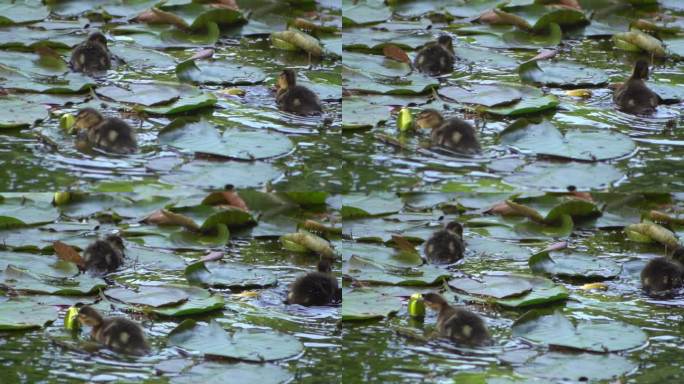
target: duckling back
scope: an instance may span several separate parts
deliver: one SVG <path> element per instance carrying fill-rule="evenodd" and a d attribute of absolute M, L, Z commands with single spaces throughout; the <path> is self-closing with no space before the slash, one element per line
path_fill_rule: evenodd
<path fill-rule="evenodd" d="M 113 153 L 124 154 L 134 153 L 137 149 L 137 142 L 132 127 L 127 123 L 120 119 L 111 117 L 105 119 L 99 124 L 89 129 L 87 133 L 88 140 L 92 145 Z"/>
<path fill-rule="evenodd" d="M 83 259 L 85 263 L 85 269 L 97 273 L 103 273 L 112 272 L 118 269 L 123 263 L 124 254 L 122 250 L 115 246 L 111 242 L 104 240 L 97 240 L 88 246 L 83 253 Z"/>
<path fill-rule="evenodd" d="M 425 255 L 429 263 L 434 264 L 450 264 L 462 259 L 465 249 L 464 243 L 461 237 L 452 231 L 446 229 L 442 229 L 434 233 L 427 241 L 425 245 Z"/>
<path fill-rule="evenodd" d="M 681 287 L 684 283 L 684 266 L 677 261 L 663 257 L 659 257 L 649 261 L 642 271 L 641 276 L 642 288 L 649 294 L 657 295 L 661 294 L 665 294 L 674 289 Z"/>
<path fill-rule="evenodd" d="M 340 291 L 337 280 L 334 276 L 329 273 L 320 272 L 310 272 L 305 275 L 298 277 L 292 285 L 288 294 L 287 304 L 297 304 L 305 306 L 321 306 L 330 304 L 336 301 L 340 295 Z"/>
<path fill-rule="evenodd" d="M 314 115 L 322 113 L 322 107 L 318 96 L 311 90 L 303 86 L 296 85 L 283 90 L 277 94 L 277 102 L 280 109 L 284 111 L 300 115 Z"/>
<path fill-rule="evenodd" d="M 96 41 L 87 40 L 75 47 L 70 58 L 70 64 L 72 69 L 77 72 L 84 72 L 88 73 L 92 72 L 105 71 L 111 68 L 111 55 L 107 47 Z"/>
<path fill-rule="evenodd" d="M 464 309 L 449 307 L 443 309 L 438 316 L 437 327 L 441 335 L 461 344 L 472 345 L 481 345 L 486 343 L 490 338 L 489 333 L 484 321 L 476 314 Z"/>
<path fill-rule="evenodd" d="M 149 348 L 142 329 L 137 323 L 127 319 L 118 317 L 105 319 L 101 327 L 94 331 L 94 338 L 98 341 L 116 352 L 134 355 L 143 355 L 149 352 Z"/>
<path fill-rule="evenodd" d="M 443 125 L 433 130 L 431 134 L 432 144 L 437 146 L 441 146 L 452 150 L 464 153 L 475 153 L 480 151 L 480 145 L 474 127 L 468 123 L 458 118 L 452 118 L 445 121 Z"/>
<path fill-rule="evenodd" d="M 431 76 L 437 76 L 447 74 L 452 72 L 455 61 L 455 58 L 452 52 L 451 52 L 443 46 L 437 43 L 431 43 L 418 52 L 414 61 L 414 67 L 420 71 Z"/>
<path fill-rule="evenodd" d="M 614 92 L 613 99 L 620 109 L 627 113 L 641 115 L 651 114 L 655 112 L 660 100 L 659 96 L 655 92 L 651 91 L 642 79 L 630 79 L 618 89 Z"/>

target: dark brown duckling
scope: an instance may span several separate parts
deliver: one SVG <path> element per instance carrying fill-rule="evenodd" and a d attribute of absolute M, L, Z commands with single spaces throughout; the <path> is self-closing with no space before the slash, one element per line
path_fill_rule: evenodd
<path fill-rule="evenodd" d="M 665 294 L 684 285 L 684 267 L 680 262 L 663 257 L 658 257 L 649 261 L 641 272 L 641 279 L 642 287 L 647 294 L 657 296 Z"/>
<path fill-rule="evenodd" d="M 432 145 L 439 146 L 455 151 L 463 153 L 476 153 L 480 151 L 480 147 L 474 127 L 468 123 L 456 117 L 445 120 L 441 114 L 436 110 L 432 109 L 426 109 L 420 112 L 416 120 L 417 125 L 421 128 L 428 128 L 432 129 L 431 136 Z"/>
<path fill-rule="evenodd" d="M 322 107 L 318 96 L 311 90 L 303 86 L 297 85 L 295 71 L 291 69 L 285 69 L 279 76 L 277 82 L 278 89 L 276 98 L 279 108 L 284 111 L 300 115 L 316 115 L 322 113 Z"/>
<path fill-rule="evenodd" d="M 97 147 L 111 153 L 124 154 L 129 154 L 137 151 L 137 144 L 133 128 L 127 123 L 119 118 L 111 117 L 106 118 L 93 108 L 85 108 L 80 110 L 76 117 L 74 125 L 77 132 L 77 147 L 84 147 L 90 146 Z"/>
<path fill-rule="evenodd" d="M 434 264 L 451 264 L 463 258 L 465 247 L 464 242 L 462 237 L 463 233 L 463 228 L 461 224 L 456 222 L 449 222 L 445 228 L 435 232 L 425 243 L 425 255 L 429 263 Z"/>
<path fill-rule="evenodd" d="M 330 262 L 327 260 L 321 260 L 318 264 L 316 272 L 310 272 L 297 278 L 295 282 L 291 285 L 286 304 L 297 304 L 305 306 L 323 306 L 340 301 L 341 297 L 341 290 L 335 277 L 332 273 Z"/>
<path fill-rule="evenodd" d="M 92 32 L 85 41 L 76 46 L 73 50 L 70 60 L 70 64 L 72 69 L 77 72 L 83 72 L 90 73 L 94 72 L 105 71 L 111 68 L 111 54 L 108 49 L 106 37 L 101 32 Z"/>
<path fill-rule="evenodd" d="M 418 70 L 431 76 L 437 76 L 447 74 L 452 72 L 455 61 L 455 56 L 452 39 L 449 35 L 441 35 L 436 42 L 429 43 L 420 50 L 417 54 L 414 61 L 414 67 Z"/>
<path fill-rule="evenodd" d="M 84 306 L 80 308 L 78 316 L 79 322 L 92 328 L 91 334 L 93 339 L 105 345 L 116 352 L 133 355 L 143 355 L 149 353 L 149 347 L 146 341 L 144 333 L 141 327 L 137 323 L 125 318 L 118 317 L 104 318 L 96 310 L 89 306 Z"/>
<path fill-rule="evenodd" d="M 488 330 L 484 321 L 476 314 L 467 310 L 450 306 L 446 300 L 441 295 L 433 293 L 428 293 L 421 295 L 427 307 L 438 312 L 437 329 L 441 336 L 448 338 L 461 344 L 473 346 L 482 345 L 488 342 L 490 338 Z"/>
<path fill-rule="evenodd" d="M 619 109 L 627 113 L 641 115 L 653 114 L 661 100 L 656 93 L 649 89 L 645 82 L 649 76 L 649 69 L 648 64 L 645 60 L 641 59 L 636 62 L 631 76 L 620 87 L 616 89 L 613 95 L 614 102 L 618 105 Z"/>
<path fill-rule="evenodd" d="M 96 273 L 104 273 L 113 272 L 123 265 L 124 257 L 124 246 L 122 238 L 116 235 L 109 235 L 103 240 L 99 239 L 89 245 L 83 252 L 83 259 L 86 270 Z"/>

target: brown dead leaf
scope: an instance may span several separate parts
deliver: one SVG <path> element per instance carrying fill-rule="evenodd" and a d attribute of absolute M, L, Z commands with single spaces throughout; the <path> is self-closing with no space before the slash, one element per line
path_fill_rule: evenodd
<path fill-rule="evenodd" d="M 581 11 L 582 9 L 581 5 L 579 4 L 577 0 L 559 0 L 557 4 L 563 7 L 579 10 Z"/>
<path fill-rule="evenodd" d="M 221 259 L 225 256 L 223 252 L 214 251 L 216 252 L 211 252 L 200 259 L 200 261 L 205 262 L 212 261 L 216 261 Z"/>
<path fill-rule="evenodd" d="M 151 24 L 170 24 L 175 26 L 181 29 L 186 29 L 190 27 L 183 19 L 176 15 L 170 12 L 164 11 L 158 8 L 154 7 L 140 13 L 135 19 L 136 21 Z"/>
<path fill-rule="evenodd" d="M 194 54 L 189 60 L 200 60 L 207 59 L 213 57 L 214 51 L 213 49 L 203 49 Z"/>
<path fill-rule="evenodd" d="M 79 268 L 84 269 L 85 265 L 84 261 L 81 256 L 75 248 L 60 241 L 54 241 L 53 244 L 54 251 L 58 258 L 66 261 L 75 263 Z"/>
<path fill-rule="evenodd" d="M 411 64 L 411 61 L 408 55 L 404 50 L 397 46 L 392 44 L 388 44 L 383 49 L 383 53 L 385 57 L 404 63 Z"/>
<path fill-rule="evenodd" d="M 489 10 L 484 12 L 479 16 L 477 20 L 482 23 L 491 24 L 508 24 L 493 10 Z"/>
<path fill-rule="evenodd" d="M 546 60 L 550 59 L 554 57 L 558 54 L 558 51 L 554 49 L 542 49 L 536 56 L 529 60 L 527 61 L 535 61 Z"/>
<path fill-rule="evenodd" d="M 160 209 L 155 211 L 143 219 L 143 222 L 148 224 L 165 225 L 178 225 L 194 231 L 201 229 L 194 220 L 186 216 L 179 214 L 164 209 Z"/>
<path fill-rule="evenodd" d="M 415 247 L 413 244 L 404 237 L 399 235 L 392 235 L 392 239 L 394 242 L 397 248 L 403 251 L 411 252 L 414 253 L 416 252 Z"/>
<path fill-rule="evenodd" d="M 594 200 L 591 194 L 592 193 L 575 191 L 568 194 L 571 196 L 577 199 L 592 202 L 594 202 Z"/>
<path fill-rule="evenodd" d="M 209 4 L 213 7 L 216 8 L 220 8 L 232 10 L 238 10 L 240 9 L 238 5 L 235 0 L 215 0 L 213 4 Z"/>
<path fill-rule="evenodd" d="M 237 191 L 230 190 L 222 192 L 224 198 L 228 205 L 241 209 L 245 211 L 250 211 L 247 205 L 244 201 L 239 195 Z"/>
<path fill-rule="evenodd" d="M 489 208 L 485 213 L 489 213 L 504 216 L 509 216 L 514 215 L 516 214 L 515 210 L 510 207 L 505 201 L 503 201 L 495 204 Z"/>

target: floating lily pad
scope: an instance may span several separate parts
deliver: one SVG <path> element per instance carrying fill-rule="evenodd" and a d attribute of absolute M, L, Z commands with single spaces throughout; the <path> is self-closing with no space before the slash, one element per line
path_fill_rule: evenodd
<path fill-rule="evenodd" d="M 228 382 L 245 383 L 257 382 L 261 384 L 278 384 L 290 382 L 293 378 L 292 374 L 286 369 L 276 365 L 270 364 L 259 364 L 259 365 L 244 363 L 231 364 L 212 362 L 205 362 L 194 366 L 180 375 L 172 378 L 170 384 L 194 384 L 198 383 L 209 384 L 220 384 Z"/>
<path fill-rule="evenodd" d="M 8 198 L 6 199 L 0 199 L 0 229 L 28 226 L 52 222 L 58 218 L 60 214 L 57 210 L 49 204 L 27 200 L 20 198 Z"/>
<path fill-rule="evenodd" d="M 168 54 L 154 50 L 137 47 L 133 44 L 116 44 L 110 47 L 110 51 L 116 56 L 124 60 L 126 65 L 130 66 L 137 69 L 145 69 L 157 71 L 170 68 L 176 66 L 176 59 Z"/>
<path fill-rule="evenodd" d="M 30 126 L 37 122 L 48 118 L 49 116 L 47 109 L 42 105 L 24 101 L 18 98 L 10 97 L 5 97 L 0 99 L 0 128 L 18 128 Z"/>
<path fill-rule="evenodd" d="M 472 85 L 468 90 L 456 86 L 446 87 L 439 90 L 439 94 L 461 103 L 476 104 L 482 105 L 490 107 L 502 104 L 509 104 L 519 100 L 524 96 L 517 87 L 511 87 L 495 85 Z"/>
<path fill-rule="evenodd" d="M 609 187 L 615 182 L 622 178 L 623 174 L 612 165 L 600 163 L 591 164 L 579 163 L 561 163 L 541 162 L 537 161 L 524 167 L 519 171 L 512 175 L 504 177 L 504 181 L 511 184 L 518 185 L 522 187 L 538 189 L 549 191 L 567 191 L 569 187 L 573 187 L 580 191 L 586 191 L 596 189 L 604 189 Z"/>
<path fill-rule="evenodd" d="M 105 282 L 100 278 L 92 277 L 84 274 L 73 277 L 64 276 L 64 274 L 55 269 L 51 275 L 40 275 L 34 272 L 32 267 L 25 269 L 19 268 L 13 265 L 8 265 L 3 272 L 0 273 L 0 285 L 10 289 L 32 293 L 39 293 L 59 295 L 85 295 L 92 294 L 105 287 Z"/>
<path fill-rule="evenodd" d="M 194 152 L 245 160 L 263 159 L 282 155 L 291 151 L 294 146 L 286 135 L 275 132 L 270 132 L 265 130 L 253 131 L 240 131 L 233 129 L 226 130 L 222 135 L 217 128 L 205 120 L 195 121 L 180 119 L 173 122 L 162 130 L 159 135 L 159 143 L 173 146 L 177 148 Z"/>
<path fill-rule="evenodd" d="M 276 277 L 272 272 L 249 265 L 235 262 L 197 262 L 188 266 L 185 271 L 185 275 L 190 283 L 214 287 L 219 287 L 237 289 L 262 288 L 276 285 L 277 281 Z"/>
<path fill-rule="evenodd" d="M 573 88 L 588 87 L 592 87 L 604 85 L 608 82 L 608 75 L 605 71 L 598 69 L 568 61 L 531 61 L 521 65 L 518 70 L 521 80 L 524 82 L 557 87 L 569 87 Z"/>
<path fill-rule="evenodd" d="M 377 292 L 368 288 L 358 289 L 343 292 L 344 300 L 342 306 L 342 321 L 359 320 L 364 320 L 388 317 L 397 312 L 401 309 L 402 304 L 401 300 L 397 297 Z"/>
<path fill-rule="evenodd" d="M 369 104 L 367 98 L 353 97 L 349 97 L 344 99 L 342 104 L 343 128 L 351 129 L 368 128 L 374 127 L 380 123 L 386 121 L 390 118 L 389 108 L 384 105 Z"/>
<path fill-rule="evenodd" d="M 647 336 L 639 327 L 617 321 L 579 321 L 576 326 L 559 312 L 549 315 L 544 315 L 536 311 L 530 311 L 517 320 L 512 327 L 513 336 L 524 338 L 533 342 L 552 346 L 556 346 L 596 352 L 613 352 L 636 348 L 647 342 Z"/>
<path fill-rule="evenodd" d="M 183 22 L 183 27 L 195 30 L 205 28 L 208 24 L 213 23 L 224 25 L 238 24 L 246 21 L 241 11 L 224 7 L 214 7 L 209 4 L 203 4 L 195 2 L 190 2 L 174 3 L 168 1 L 160 5 L 160 8 L 167 12 L 170 12 Z"/>
<path fill-rule="evenodd" d="M 58 318 L 58 311 L 55 307 L 47 305 L 40 305 L 39 303 L 24 299 L 22 300 L 14 300 L 2 302 L 0 306 L 0 331 L 24 330 L 43 327 L 47 323 L 54 321 Z"/>
<path fill-rule="evenodd" d="M 536 273 L 543 273 L 556 276 L 587 280 L 603 280 L 615 278 L 619 275 L 622 269 L 621 265 L 609 259 L 586 255 L 574 252 L 555 252 L 551 253 L 542 251 L 532 256 L 529 260 L 529 265 L 531 270 Z"/>
<path fill-rule="evenodd" d="M 345 52 L 343 59 L 343 64 L 348 67 L 375 77 L 398 77 L 407 76 L 412 70 L 411 65 L 384 57 L 385 56 L 365 54 L 352 52 Z"/>
<path fill-rule="evenodd" d="M 389 264 L 383 264 L 376 261 L 353 255 L 345 264 L 343 268 L 343 273 L 350 276 L 356 281 L 377 284 L 416 286 L 420 286 L 435 285 L 442 281 L 450 279 L 451 275 L 447 270 L 432 265 L 412 266 L 396 266 Z"/>
<path fill-rule="evenodd" d="M 266 74 L 258 68 L 224 61 L 201 61 L 189 60 L 177 65 L 176 70 L 177 77 L 180 81 L 201 84 L 241 85 L 254 85 L 262 82 L 266 79 Z"/>
<path fill-rule="evenodd" d="M 391 11 L 383 4 L 376 2 L 369 2 L 364 0 L 357 2 L 353 2 L 350 0 L 344 0 L 343 5 L 343 21 L 344 25 L 359 25 L 379 23 L 389 19 L 391 15 Z"/>
<path fill-rule="evenodd" d="M 498 299 L 525 294 L 531 291 L 533 287 L 529 281 L 512 276 L 483 276 L 480 281 L 469 278 L 462 278 L 454 280 L 448 284 L 452 287 L 467 292 L 470 294 L 493 297 Z"/>
<path fill-rule="evenodd" d="M 212 230 L 203 232 L 184 230 L 180 230 L 170 234 L 169 239 L 177 248 L 186 249 L 201 249 L 205 247 L 221 247 L 228 243 L 229 237 L 229 231 L 225 224 L 219 223 L 214 226 Z"/>
<path fill-rule="evenodd" d="M 216 99 L 214 95 L 210 93 L 205 93 L 198 90 L 192 93 L 188 92 L 182 92 L 181 97 L 172 103 L 167 105 L 140 107 L 139 109 L 142 111 L 153 114 L 166 115 L 170 115 L 179 114 L 214 106 L 216 103 Z"/>
<path fill-rule="evenodd" d="M 556 108 L 558 106 L 559 102 L 558 98 L 554 95 L 546 95 L 537 97 L 525 98 L 514 104 L 509 106 L 498 106 L 487 108 L 486 112 L 496 115 L 509 116 L 510 117 L 536 113 Z"/>
<path fill-rule="evenodd" d="M 537 357 L 514 369 L 516 373 L 528 378 L 538 378 L 542 380 L 566 382 L 593 382 L 613 380 L 632 372 L 637 368 L 637 364 L 622 356 L 614 354 L 599 355 L 595 354 L 573 354 L 554 352 L 550 352 Z"/>
<path fill-rule="evenodd" d="M 303 345 L 296 337 L 278 332 L 267 330 L 237 330 L 230 336 L 219 324 L 213 321 L 206 325 L 197 324 L 194 320 L 185 320 L 169 334 L 169 344 L 200 352 L 208 356 L 216 356 L 254 362 L 259 362 L 279 360 L 299 355 L 303 350 Z"/>
<path fill-rule="evenodd" d="M 346 89 L 362 91 L 367 93 L 401 95 L 413 95 L 427 93 L 432 89 L 438 87 L 439 83 L 435 78 L 432 78 L 420 73 L 415 72 L 407 76 L 400 78 L 373 78 L 361 71 L 357 71 L 343 67 L 343 85 Z"/>
<path fill-rule="evenodd" d="M 188 300 L 176 306 L 152 307 L 151 311 L 156 314 L 163 316 L 171 316 L 175 317 L 195 315 L 219 310 L 224 308 L 224 298 L 219 294 L 210 294 L 207 290 L 197 287 L 173 285 L 172 288 L 183 291 Z"/>
<path fill-rule="evenodd" d="M 369 195 L 345 195 L 343 198 L 341 213 L 343 218 L 347 219 L 367 217 L 384 215 L 398 212 L 403 206 L 401 199 L 393 193 L 376 193 Z"/>
<path fill-rule="evenodd" d="M 49 15 L 49 10 L 39 2 L 23 1 L 17 1 L 4 4 L 0 4 L 0 25 L 15 24 L 19 24 L 42 20 Z"/>
<path fill-rule="evenodd" d="M 590 127 L 580 126 L 574 126 L 566 131 L 565 134 L 561 133 L 555 125 L 548 121 L 537 124 L 532 124 L 525 120 L 519 120 L 504 130 L 501 134 L 501 144 L 513 146 L 518 150 L 527 153 L 587 161 L 595 161 L 606 160 L 621 157 L 632 153 L 636 147 L 634 141 L 627 135 L 607 130 L 597 130 Z"/>
<path fill-rule="evenodd" d="M 135 305 L 142 305 L 154 307 L 173 306 L 187 301 L 189 297 L 183 290 L 169 287 L 147 286 L 139 286 L 136 291 L 123 288 L 108 289 L 106 293 L 108 297 L 124 302 Z"/>
<path fill-rule="evenodd" d="M 508 275 L 499 275 L 498 277 L 504 276 L 516 281 L 512 286 L 526 287 L 531 285 L 532 290 L 524 292 L 520 295 L 507 297 L 498 299 L 494 298 L 489 299 L 470 295 L 471 291 L 464 294 L 456 292 L 456 295 L 464 299 L 479 302 L 489 302 L 493 301 L 498 304 L 505 307 L 520 308 L 555 302 L 564 300 L 568 298 L 568 292 L 563 286 L 557 285 L 552 281 L 543 277 L 515 274 Z M 467 278 L 457 278 L 451 280 L 448 284 L 458 286 L 462 280 L 471 280 Z M 473 288 L 477 291 L 482 286 L 473 284 Z"/>
<path fill-rule="evenodd" d="M 169 103 L 178 99 L 181 95 L 177 87 L 161 84 L 148 84 L 130 83 L 124 87 L 111 85 L 103 87 L 97 89 L 96 93 L 100 95 L 119 102 L 150 106 Z"/>
<path fill-rule="evenodd" d="M 237 188 L 257 187 L 263 185 L 272 180 L 277 178 L 282 174 L 273 165 L 261 162 L 231 162 L 229 167 L 224 163 L 194 161 L 182 166 L 178 171 L 169 175 L 162 176 L 162 181 L 171 184 L 178 184 L 191 186 L 199 188 L 222 188 L 227 184 L 233 185 Z"/>

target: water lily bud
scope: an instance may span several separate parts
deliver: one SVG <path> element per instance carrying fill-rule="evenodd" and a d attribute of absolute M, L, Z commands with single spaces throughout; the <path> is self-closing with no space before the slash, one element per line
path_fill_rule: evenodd
<path fill-rule="evenodd" d="M 413 117 L 410 110 L 407 108 L 402 108 L 399 113 L 397 119 L 397 126 L 400 132 L 404 132 L 410 130 L 414 124 Z"/>
<path fill-rule="evenodd" d="M 409 316 L 414 317 L 421 318 L 425 316 L 425 305 L 422 299 L 422 295 L 420 293 L 416 293 L 411 295 L 409 299 L 408 308 Z"/>
<path fill-rule="evenodd" d="M 53 205 L 56 206 L 61 206 L 66 204 L 69 202 L 71 194 L 70 192 L 55 192 L 53 198 Z"/>
<path fill-rule="evenodd" d="M 72 133 L 74 124 L 75 124 L 75 118 L 72 114 L 66 113 L 60 117 L 60 128 L 67 132 L 68 134 Z"/>
<path fill-rule="evenodd" d="M 80 324 L 78 320 L 78 315 L 79 309 L 73 306 L 71 306 L 67 311 L 67 312 L 64 319 L 64 325 L 65 329 L 70 330 L 75 330 L 79 328 Z"/>

